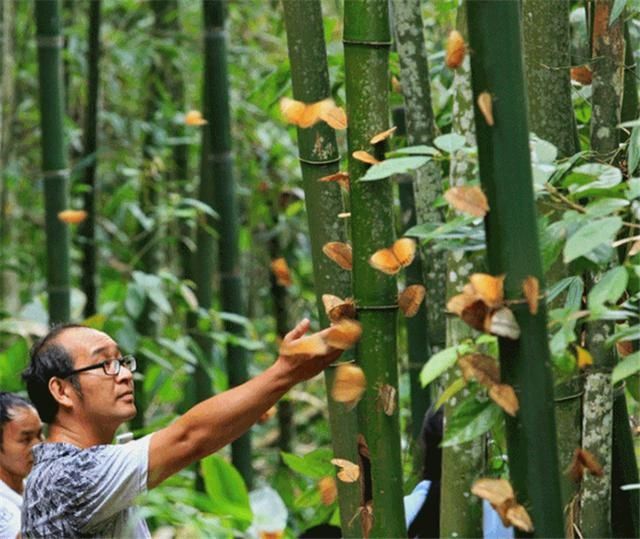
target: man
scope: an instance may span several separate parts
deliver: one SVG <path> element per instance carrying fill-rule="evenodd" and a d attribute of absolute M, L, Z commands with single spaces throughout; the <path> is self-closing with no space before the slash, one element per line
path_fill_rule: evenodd
<path fill-rule="evenodd" d="M 42 429 L 41 421 L 32 405 L 24 399 L 12 393 L 0 392 L 0 539 L 13 539 L 20 533 L 20 528 L 23 486 L 24 479 L 31 469 L 33 461 L 31 451 L 32 447 L 41 441 Z"/>
<path fill-rule="evenodd" d="M 49 442 L 34 447 L 34 467 L 25 489 L 22 532 L 24 537 L 71 537 L 78 536 L 117 537 L 149 537 L 145 521 L 136 515 L 132 501 L 139 495 L 190 464 L 222 448 L 245 432 L 294 385 L 319 373 L 340 355 L 340 350 L 331 349 L 323 355 L 309 354 L 280 355 L 272 366 L 246 383 L 199 403 L 166 428 L 138 440 L 121 445 L 110 445 L 117 428 L 135 415 L 132 371 L 136 370 L 133 356 L 123 357 L 116 342 L 104 332 L 76 325 L 55 328 L 31 349 L 31 363 L 23 375 L 30 396 L 44 421 L 49 423 Z M 291 351 L 309 328 L 309 320 L 303 320 L 283 339 Z"/>

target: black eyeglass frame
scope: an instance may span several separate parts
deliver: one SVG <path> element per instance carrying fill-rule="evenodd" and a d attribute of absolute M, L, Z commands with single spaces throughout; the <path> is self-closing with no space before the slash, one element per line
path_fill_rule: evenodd
<path fill-rule="evenodd" d="M 87 366 L 73 371 L 63 376 L 62 379 L 66 379 L 75 374 L 94 369 L 102 368 L 105 374 L 109 376 L 115 376 L 119 375 L 120 371 L 123 366 L 133 373 L 137 368 L 137 363 L 136 358 L 130 354 L 121 357 L 104 360 L 98 363 Z M 106 366 L 115 361 L 117 365 L 115 374 L 107 372 Z M 130 364 L 128 365 L 124 365 L 125 362 Z"/>

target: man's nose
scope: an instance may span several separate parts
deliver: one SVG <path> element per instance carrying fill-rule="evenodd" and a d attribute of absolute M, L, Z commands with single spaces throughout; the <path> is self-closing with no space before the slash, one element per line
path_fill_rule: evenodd
<path fill-rule="evenodd" d="M 126 367 L 124 365 L 120 365 L 120 370 L 116 378 L 117 382 L 124 381 L 128 381 L 133 379 L 133 375 L 131 371 Z"/>

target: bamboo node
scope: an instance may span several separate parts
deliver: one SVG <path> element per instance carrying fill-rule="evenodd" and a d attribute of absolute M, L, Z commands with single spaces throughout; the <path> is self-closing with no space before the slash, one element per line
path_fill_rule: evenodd
<path fill-rule="evenodd" d="M 37 46 L 40 48 L 62 48 L 64 44 L 64 39 L 62 35 L 55 36 L 37 36 Z"/>
<path fill-rule="evenodd" d="M 63 176 L 68 178 L 70 175 L 70 170 L 67 168 L 63 169 L 53 170 L 48 170 L 42 171 L 42 176 L 43 174 L 44 179 L 55 177 Z"/>
<path fill-rule="evenodd" d="M 333 158 L 328 160 L 314 160 L 306 159 L 302 157 L 298 156 L 298 160 L 303 163 L 313 165 L 319 165 L 317 166 L 324 165 L 338 163 L 341 161 L 340 157 Z"/>
<path fill-rule="evenodd" d="M 358 311 L 363 310 L 393 310 L 398 308 L 398 304 L 397 303 L 388 305 L 362 305 L 358 303 L 358 308 L 357 306 Z"/>

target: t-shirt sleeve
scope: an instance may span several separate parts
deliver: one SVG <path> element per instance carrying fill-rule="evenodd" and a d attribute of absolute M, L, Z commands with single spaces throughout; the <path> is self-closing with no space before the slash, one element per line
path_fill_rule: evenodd
<path fill-rule="evenodd" d="M 82 496 L 87 503 L 83 505 L 85 512 L 84 518 L 85 524 L 84 528 L 90 527 L 132 506 L 136 497 L 147 490 L 148 465 L 150 441 L 152 434 L 138 440 L 119 445 L 101 446 L 93 450 L 95 460 L 89 472 L 93 478 Z"/>
<path fill-rule="evenodd" d="M 0 539 L 15 539 L 20 530 L 20 517 L 19 513 L 13 512 L 7 508 L 1 507 L 2 501 L 0 497 Z"/>

